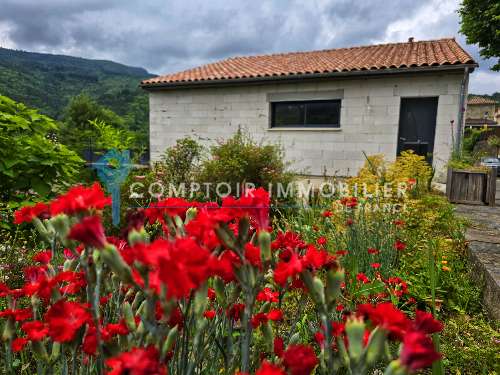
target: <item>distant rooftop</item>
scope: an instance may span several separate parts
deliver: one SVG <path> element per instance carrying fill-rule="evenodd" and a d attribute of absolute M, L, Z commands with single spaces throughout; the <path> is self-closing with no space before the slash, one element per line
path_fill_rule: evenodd
<path fill-rule="evenodd" d="M 497 104 L 497 102 L 493 99 L 488 97 L 480 96 L 470 96 L 467 101 L 467 104 L 470 105 L 482 105 L 493 104 Z"/>

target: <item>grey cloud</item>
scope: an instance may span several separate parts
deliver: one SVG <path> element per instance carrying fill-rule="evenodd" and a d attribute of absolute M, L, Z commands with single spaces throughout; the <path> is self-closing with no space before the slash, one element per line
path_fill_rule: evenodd
<path fill-rule="evenodd" d="M 0 22 L 8 23 L 8 38 L 19 48 L 36 51 L 71 54 L 91 58 L 104 58 L 136 66 L 142 66 L 155 73 L 165 73 L 180 70 L 235 55 L 256 54 L 341 47 L 368 44 L 387 39 L 389 25 L 400 20 L 409 19 L 437 0 L 425 0 L 418 2 L 411 0 L 362 0 L 358 1 L 338 0 L 213 0 L 209 1 L 195 0 L 174 1 L 170 0 L 43 0 L 2 0 Z M 432 24 L 412 30 L 416 35 L 407 35 L 404 31 L 388 39 L 392 41 L 401 41 L 410 36 L 431 38 L 458 35 L 458 15 L 448 14 Z M 477 59 L 477 48 L 469 47 Z M 488 87 L 486 83 L 475 86 L 483 88 Z M 484 73 L 479 79 L 484 80 Z"/>

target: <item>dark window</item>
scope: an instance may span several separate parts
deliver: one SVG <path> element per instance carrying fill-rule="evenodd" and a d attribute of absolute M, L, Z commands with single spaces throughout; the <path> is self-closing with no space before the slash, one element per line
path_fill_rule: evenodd
<path fill-rule="evenodd" d="M 271 127 L 340 127 L 340 114 L 341 100 L 319 100 L 317 101 L 301 101 L 279 102 L 271 103 L 272 118 L 271 121 Z"/>

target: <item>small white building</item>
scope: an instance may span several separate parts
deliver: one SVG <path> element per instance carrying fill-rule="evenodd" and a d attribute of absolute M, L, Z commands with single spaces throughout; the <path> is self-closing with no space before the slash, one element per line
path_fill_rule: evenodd
<path fill-rule="evenodd" d="M 151 160 L 157 160 L 167 147 L 174 145 L 177 139 L 188 136 L 207 144 L 229 137 L 240 128 L 249 133 L 255 140 L 283 144 L 286 160 L 291 161 L 294 171 L 313 176 L 330 175 L 346 176 L 355 174 L 365 161 L 363 152 L 369 155 L 381 153 L 393 160 L 401 150 L 413 149 L 418 153 L 428 156 L 436 168 L 438 177 L 442 180 L 445 176 L 444 170 L 452 150 L 452 127 L 456 138 L 461 136 L 469 74 L 477 65 L 470 55 L 453 39 L 415 41 L 411 37 L 408 42 L 307 52 L 300 52 L 231 58 L 180 72 L 145 80 L 140 85 L 150 93 L 150 138 Z"/>

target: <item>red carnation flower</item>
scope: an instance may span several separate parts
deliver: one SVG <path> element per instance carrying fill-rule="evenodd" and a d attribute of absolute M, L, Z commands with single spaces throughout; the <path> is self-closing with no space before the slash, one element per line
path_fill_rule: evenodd
<path fill-rule="evenodd" d="M 30 319 L 32 319 L 33 315 L 33 312 L 31 308 L 25 308 L 21 309 L 8 309 L 1 311 L 0 312 L 0 318 L 11 318 L 15 320 L 16 321 L 24 321 Z"/>
<path fill-rule="evenodd" d="M 214 289 L 212 288 L 208 288 L 207 293 L 207 297 L 212 301 L 214 301 L 216 298 L 216 294 Z"/>
<path fill-rule="evenodd" d="M 207 278 L 211 276 L 213 259 L 209 251 L 201 247 L 192 238 L 180 238 L 173 242 L 162 241 L 164 248 L 158 256 L 158 277 L 167 287 L 167 297 L 181 298 L 189 295 L 190 291 L 200 286 Z"/>
<path fill-rule="evenodd" d="M 179 307 L 175 308 L 175 310 L 174 308 L 169 317 L 168 324 L 171 327 L 175 327 L 176 325 L 180 328 L 182 328 L 184 324 L 184 317 Z"/>
<path fill-rule="evenodd" d="M 302 260 L 302 263 L 305 268 L 309 268 L 316 269 L 320 268 L 325 265 L 328 259 L 328 254 L 326 251 L 317 249 L 313 245 L 309 245 L 307 249 L 306 253 Z"/>
<path fill-rule="evenodd" d="M 0 298 L 3 297 L 5 297 L 10 294 L 10 290 L 9 287 L 5 284 L 0 282 Z"/>
<path fill-rule="evenodd" d="M 374 269 L 377 269 L 381 267 L 381 264 L 379 263 L 373 263 L 369 265 Z"/>
<path fill-rule="evenodd" d="M 394 244 L 394 248 L 399 251 L 401 251 L 405 249 L 406 248 L 406 244 L 400 241 L 401 240 L 396 240 Z"/>
<path fill-rule="evenodd" d="M 345 333 L 345 324 L 340 322 L 335 322 L 334 320 L 331 325 L 332 330 L 332 334 L 334 337 L 338 337 Z"/>
<path fill-rule="evenodd" d="M 348 208 L 354 208 L 358 205 L 358 201 L 356 197 L 343 197 L 340 201 L 341 204 Z"/>
<path fill-rule="evenodd" d="M 300 345 L 290 345 L 287 349 L 283 354 L 283 362 L 286 369 L 290 371 L 291 375 L 309 375 L 319 362 L 313 350 L 310 346 L 304 345 L 298 344 Z"/>
<path fill-rule="evenodd" d="M 319 246 L 323 246 L 326 245 L 327 241 L 326 237 L 323 236 L 319 237 L 316 241 L 316 242 Z"/>
<path fill-rule="evenodd" d="M 216 311 L 214 310 L 209 310 L 205 311 L 203 315 L 204 315 L 204 317 L 210 320 L 214 319 L 216 315 Z"/>
<path fill-rule="evenodd" d="M 80 212 L 83 212 L 93 210 L 101 210 L 105 207 L 111 205 L 111 197 L 106 197 L 99 183 L 95 182 L 90 188 L 81 185 L 73 187 L 65 194 L 59 197 L 51 203 L 50 207 L 52 216 L 53 216 L 63 213 L 70 215 Z"/>
<path fill-rule="evenodd" d="M 361 272 L 357 274 L 356 277 L 357 280 L 362 282 L 362 283 L 366 284 L 370 282 L 369 278 L 362 272 Z"/>
<path fill-rule="evenodd" d="M 284 371 L 279 367 L 275 365 L 268 362 L 268 361 L 264 360 L 261 365 L 259 369 L 256 371 L 255 375 L 286 375 Z"/>
<path fill-rule="evenodd" d="M 368 248 L 368 250 L 367 250 L 369 254 L 376 255 L 380 253 L 380 251 L 378 249 L 374 248 Z"/>
<path fill-rule="evenodd" d="M 298 249 L 302 249 L 306 247 L 306 243 L 302 239 L 299 234 L 289 231 L 284 233 L 280 231 L 277 236 L 275 240 L 272 242 L 271 247 L 274 251 L 279 249 L 292 251 Z"/>
<path fill-rule="evenodd" d="M 204 245 L 207 249 L 211 250 L 220 245 L 220 241 L 216 234 L 214 229 L 218 222 L 215 217 L 213 212 L 209 212 L 207 208 L 201 208 L 198 213 L 194 219 L 188 222 L 185 228 L 188 235 L 193 237 L 200 243 Z M 211 210 L 217 212 L 221 210 L 215 209 L 217 210 Z"/>
<path fill-rule="evenodd" d="M 225 250 L 219 258 L 214 260 L 211 265 L 213 274 L 222 278 L 226 284 L 235 280 L 233 265 L 238 267 L 240 264 L 240 258 L 233 252 L 229 250 Z"/>
<path fill-rule="evenodd" d="M 48 264 L 50 261 L 52 257 L 52 251 L 50 250 L 45 250 L 47 251 L 38 252 L 38 253 L 34 255 L 33 260 L 36 262 L 43 264 Z"/>
<path fill-rule="evenodd" d="M 282 357 L 284 350 L 284 342 L 283 338 L 279 337 L 275 337 L 273 341 L 273 348 L 274 354 L 278 357 Z"/>
<path fill-rule="evenodd" d="M 273 309 L 267 314 L 267 318 L 270 320 L 275 321 L 279 321 L 283 319 L 283 312 L 279 309 Z"/>
<path fill-rule="evenodd" d="M 327 210 L 326 210 L 322 212 L 322 216 L 326 218 L 328 218 L 332 216 L 334 214 L 331 211 Z"/>
<path fill-rule="evenodd" d="M 442 331 L 443 327 L 442 323 L 434 318 L 432 314 L 424 311 L 417 310 L 415 319 L 413 323 L 414 330 L 427 334 L 431 334 Z"/>
<path fill-rule="evenodd" d="M 158 350 L 155 347 L 151 346 L 146 348 L 134 348 L 128 352 L 124 352 L 115 357 L 109 359 L 104 363 L 112 370 L 107 373 L 109 375 L 166 375 L 167 373 L 166 367 L 161 363 L 160 363 Z"/>
<path fill-rule="evenodd" d="M 88 355 L 93 356 L 96 354 L 97 350 L 97 346 L 98 342 L 97 337 L 97 331 L 94 325 L 88 327 L 84 337 L 83 339 L 82 348 L 83 352 L 87 354 Z"/>
<path fill-rule="evenodd" d="M 84 218 L 78 223 L 73 226 L 70 231 L 68 238 L 81 242 L 87 246 L 93 247 L 101 249 L 105 246 L 107 242 L 102 223 L 100 217 L 96 216 L 90 216 Z"/>
<path fill-rule="evenodd" d="M 246 189 L 243 194 L 238 200 L 231 196 L 224 198 L 222 202 L 223 211 L 233 218 L 237 218 L 245 216 L 249 216 L 258 229 L 268 230 L 269 224 L 269 214 L 270 202 L 269 193 L 262 188 L 256 189 Z"/>
<path fill-rule="evenodd" d="M 323 347 L 325 339 L 325 336 L 323 332 L 319 331 L 317 331 L 314 335 L 314 339 L 319 346 L 322 347 Z"/>
<path fill-rule="evenodd" d="M 12 350 L 13 352 L 17 352 L 22 351 L 29 341 L 25 338 L 24 338 L 20 337 L 22 338 L 17 338 L 12 341 Z"/>
<path fill-rule="evenodd" d="M 279 292 L 274 292 L 269 288 L 263 288 L 257 295 L 256 300 L 262 302 L 278 302 L 278 300 Z"/>
<path fill-rule="evenodd" d="M 274 273 L 274 279 L 279 286 L 284 286 L 286 282 L 289 277 L 293 277 L 303 271 L 303 265 L 297 254 L 293 253 L 290 258 L 288 262 L 280 261 L 276 266 Z"/>
<path fill-rule="evenodd" d="M 434 345 L 431 339 L 423 333 L 419 332 L 411 332 L 404 335 L 403 346 L 400 356 L 401 363 L 410 371 L 413 372 L 431 366 L 433 362 L 441 358 L 441 354 L 435 351 Z"/>
<path fill-rule="evenodd" d="M 411 322 L 404 313 L 396 308 L 391 302 L 378 304 L 374 307 L 366 304 L 358 306 L 358 315 L 363 315 L 369 318 L 373 325 L 377 326 L 389 332 L 390 336 L 402 340 L 405 335 L 410 328 Z"/>
<path fill-rule="evenodd" d="M 43 339 L 47 336 L 49 330 L 46 324 L 45 324 L 40 321 L 29 321 L 31 322 L 26 322 L 22 324 L 21 328 L 26 334 L 30 341 L 39 341 Z"/>
<path fill-rule="evenodd" d="M 103 336 L 104 340 L 108 340 L 117 335 L 127 335 L 129 334 L 129 330 L 124 319 L 122 319 L 117 323 L 109 323 L 102 329 L 103 333 Z"/>
<path fill-rule="evenodd" d="M 185 200 L 185 199 L 173 197 L 169 197 L 169 198 L 155 202 L 151 203 L 148 208 L 144 210 L 144 214 L 147 218 L 150 224 L 154 224 L 156 222 L 165 223 L 164 215 L 166 214 L 172 217 L 178 216 L 184 219 L 187 209 L 194 206 L 194 204 Z"/>
<path fill-rule="evenodd" d="M 33 206 L 26 206 L 14 212 L 14 224 L 20 224 L 25 222 L 28 223 L 32 221 L 36 217 L 49 217 L 49 206 L 43 203 L 38 203 Z"/>
<path fill-rule="evenodd" d="M 48 324 L 49 331 L 49 335 L 55 342 L 69 342 L 74 338 L 78 330 L 89 321 L 90 321 L 91 317 L 86 307 L 76 302 L 61 300 L 50 307 L 45 315 L 45 319 Z"/>
<path fill-rule="evenodd" d="M 63 255 L 65 259 L 71 259 L 69 260 L 76 258 L 76 257 L 75 253 L 71 250 L 67 248 L 66 247 L 63 251 Z"/>
<path fill-rule="evenodd" d="M 245 310 L 245 305 L 240 303 L 237 303 L 230 307 L 227 312 L 227 316 L 233 320 L 236 321 L 240 320 L 243 314 L 244 308 Z"/>
<path fill-rule="evenodd" d="M 261 324 L 264 324 L 268 322 L 268 318 L 267 314 L 263 312 L 260 312 L 256 314 L 251 318 L 251 324 L 254 329 L 258 328 Z"/>
<path fill-rule="evenodd" d="M 245 246 L 245 257 L 249 262 L 251 264 L 255 267 L 260 268 L 258 269 L 262 268 L 261 257 L 261 253 L 260 248 L 250 243 L 246 243 Z"/>
<path fill-rule="evenodd" d="M 397 219 L 393 221 L 393 224 L 398 227 L 401 227 L 405 225 L 405 222 L 403 220 Z"/>

